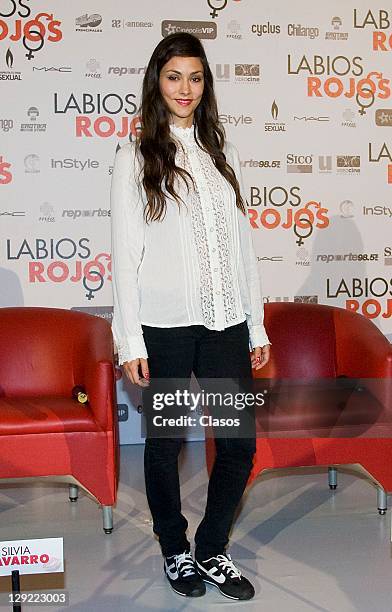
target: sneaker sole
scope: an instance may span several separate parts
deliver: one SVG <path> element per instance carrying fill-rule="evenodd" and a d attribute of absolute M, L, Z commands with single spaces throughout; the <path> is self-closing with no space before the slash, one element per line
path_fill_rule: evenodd
<path fill-rule="evenodd" d="M 194 597 L 192 598 L 199 597 L 205 595 L 206 591 L 205 591 L 202 593 L 194 595 L 190 594 L 188 595 L 177 590 L 175 588 L 170 581 L 166 574 L 165 575 L 169 584 L 174 592 L 184 597 Z"/>
<path fill-rule="evenodd" d="M 224 596 L 233 600 L 240 601 L 248 601 L 254 597 L 254 594 L 251 598 L 243 599 L 237 597 L 231 596 L 223 592 L 218 584 L 207 579 L 202 576 L 203 581 L 216 587 L 220 592 Z"/>

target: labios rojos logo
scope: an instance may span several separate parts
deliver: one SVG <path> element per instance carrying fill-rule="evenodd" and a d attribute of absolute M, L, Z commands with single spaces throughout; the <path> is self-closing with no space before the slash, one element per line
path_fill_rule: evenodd
<path fill-rule="evenodd" d="M 6 256 L 8 261 L 27 261 L 27 282 L 32 283 L 62 283 L 66 282 L 77 283 L 82 282 L 91 295 L 95 291 L 101 287 L 105 281 L 111 281 L 111 257 L 109 253 L 101 252 L 94 255 L 90 246 L 90 239 L 86 237 L 75 240 L 69 237 L 60 238 L 26 238 L 22 240 L 12 238 L 6 239 Z M 90 286 L 85 286 L 87 281 Z"/>
<path fill-rule="evenodd" d="M 343 55 L 331 56 L 315 55 L 311 57 L 304 55 L 298 58 L 289 53 L 288 58 L 288 75 L 300 75 L 307 74 L 307 97 L 321 97 L 336 98 L 343 97 L 351 99 L 357 97 L 368 99 L 388 99 L 391 95 L 390 79 L 384 77 L 380 71 L 369 71 L 366 75 L 361 56 L 356 56 L 349 58 Z M 363 105 L 365 108 L 369 105 Z"/>
<path fill-rule="evenodd" d="M 92 137 L 97 136 L 103 138 L 114 136 L 121 138 L 129 137 L 133 141 L 140 128 L 140 117 L 136 115 L 137 108 L 135 102 L 136 94 L 128 93 L 123 96 L 116 93 L 93 93 L 87 92 L 80 94 L 71 93 L 66 97 L 56 92 L 54 96 L 54 114 L 75 114 L 75 137 Z"/>
<path fill-rule="evenodd" d="M 6 8 L 2 2 L 0 6 L 0 41 L 7 40 L 14 42 L 21 41 L 27 51 L 26 56 L 28 60 L 32 59 L 36 53 L 42 49 L 46 41 L 53 42 L 57 42 L 62 39 L 61 22 L 55 18 L 53 12 L 39 12 L 33 15 L 30 6 L 23 0 L 11 0 Z"/>
<path fill-rule="evenodd" d="M 10 170 L 11 168 L 11 164 L 5 160 L 1 155 L 0 158 L 0 185 L 4 185 L 10 183 L 12 180 L 13 176 Z"/>

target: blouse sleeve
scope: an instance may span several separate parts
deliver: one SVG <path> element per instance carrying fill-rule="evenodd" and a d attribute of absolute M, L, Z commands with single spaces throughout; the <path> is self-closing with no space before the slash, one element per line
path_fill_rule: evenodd
<path fill-rule="evenodd" d="M 246 313 L 247 322 L 249 331 L 250 343 L 250 348 L 253 349 L 258 346 L 263 346 L 271 343 L 267 335 L 264 325 L 264 309 L 260 286 L 260 281 L 257 268 L 257 262 L 252 239 L 252 233 L 249 222 L 248 215 L 244 215 L 241 210 L 237 208 L 239 220 L 239 225 L 240 247 L 243 259 L 249 294 L 250 313 Z M 232 143 L 227 143 L 228 156 L 227 161 L 232 166 L 239 184 L 242 197 L 245 204 L 245 193 L 239 155 L 238 151 Z"/>
<path fill-rule="evenodd" d="M 144 248 L 145 226 L 143 215 L 143 204 L 136 180 L 137 176 L 137 166 L 134 147 L 131 143 L 125 145 L 116 153 L 112 177 L 110 197 L 111 217 L 111 260 L 113 307 L 112 332 L 114 341 L 117 348 L 119 365 L 134 359 L 148 357 L 139 317 L 140 301 L 138 287 L 138 268 L 141 262 Z"/>

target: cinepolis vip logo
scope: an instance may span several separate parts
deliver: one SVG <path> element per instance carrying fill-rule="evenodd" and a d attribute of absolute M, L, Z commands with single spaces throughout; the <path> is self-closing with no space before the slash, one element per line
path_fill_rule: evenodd
<path fill-rule="evenodd" d="M 162 36 L 165 37 L 174 32 L 188 32 L 201 39 L 215 39 L 217 36 L 217 30 L 216 23 L 212 22 L 192 21 L 164 20 L 161 25 Z"/>
<path fill-rule="evenodd" d="M 375 113 L 375 122 L 377 126 L 384 127 L 392 127 L 392 109 L 377 109 Z"/>

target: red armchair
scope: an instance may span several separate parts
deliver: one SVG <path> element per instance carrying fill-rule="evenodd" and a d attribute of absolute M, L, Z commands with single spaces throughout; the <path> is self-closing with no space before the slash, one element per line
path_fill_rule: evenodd
<path fill-rule="evenodd" d="M 112 335 L 110 324 L 103 319 L 86 313 L 56 308 L 32 307 L 7 307 L 0 309 L 0 442 L 0 478 L 14 479 L 29 477 L 56 476 L 70 476 L 69 496 L 71 501 L 76 501 L 78 494 L 78 483 L 96 498 L 103 508 L 103 526 L 106 534 L 113 530 L 112 506 L 116 503 L 118 476 L 118 428 L 115 395 L 115 378 Z M 83 405 L 71 397 L 74 385 L 84 385 L 89 402 Z"/>
<path fill-rule="evenodd" d="M 325 466 L 328 470 L 330 488 L 336 488 L 336 465 L 359 464 L 378 482 L 378 507 L 381 514 L 386 512 L 386 492 L 392 492 L 392 346 L 373 322 L 361 315 L 336 307 L 315 304 L 286 302 L 265 304 L 265 324 L 272 344 L 270 362 L 260 370 L 253 370 L 254 378 L 267 379 L 269 397 L 265 407 L 258 408 L 256 424 L 257 442 L 253 468 L 248 481 L 248 486 L 264 469 L 309 466 Z M 213 437 L 206 437 L 207 471 L 211 472 L 215 455 Z"/>

